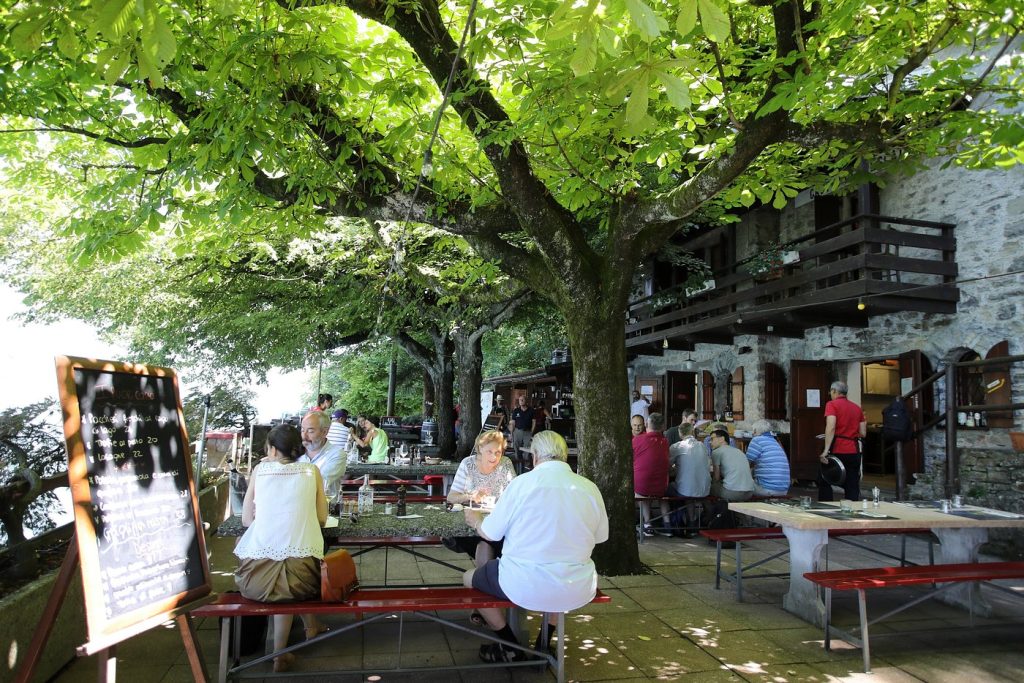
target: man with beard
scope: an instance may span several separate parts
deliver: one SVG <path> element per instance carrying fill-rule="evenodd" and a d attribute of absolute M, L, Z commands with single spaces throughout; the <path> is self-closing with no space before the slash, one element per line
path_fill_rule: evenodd
<path fill-rule="evenodd" d="M 299 458 L 298 462 L 310 462 L 316 465 L 320 471 L 323 479 L 325 492 L 330 498 L 340 487 L 340 483 L 345 473 L 346 465 L 345 453 L 339 445 L 331 444 L 327 439 L 327 435 L 331 422 L 329 414 L 323 411 L 309 412 L 302 420 L 301 425 L 302 442 L 306 450 L 306 454 Z"/>

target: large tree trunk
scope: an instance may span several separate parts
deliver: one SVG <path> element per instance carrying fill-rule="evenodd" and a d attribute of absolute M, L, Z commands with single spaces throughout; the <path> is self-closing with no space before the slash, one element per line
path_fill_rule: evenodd
<path fill-rule="evenodd" d="M 599 572 L 604 575 L 636 574 L 641 571 L 636 535 L 631 442 L 628 424 L 629 406 L 622 310 L 590 294 L 561 311 L 565 317 L 573 361 L 576 429 L 579 452 L 579 473 L 593 481 L 601 491 L 609 516 L 609 541 L 597 546 L 593 556 Z"/>
<path fill-rule="evenodd" d="M 434 415 L 438 428 L 438 436 L 437 443 L 440 457 L 449 458 L 455 454 L 454 421 L 454 380 L 453 343 L 449 336 L 435 338 L 435 356 L 433 366 L 430 371 L 435 390 L 434 405 Z"/>
<path fill-rule="evenodd" d="M 434 413 L 435 390 L 432 377 L 428 371 L 424 368 L 423 373 L 423 389 L 422 414 L 424 419 L 433 417 Z"/>
<path fill-rule="evenodd" d="M 433 415 L 438 427 L 438 439 L 439 455 L 446 458 L 454 456 L 455 447 L 453 411 L 454 407 L 453 398 L 454 371 L 453 358 L 454 345 L 450 336 L 441 330 L 433 330 L 428 333 L 433 347 L 428 348 L 407 334 L 401 332 L 393 337 L 399 345 L 427 374 L 433 387 Z"/>
<path fill-rule="evenodd" d="M 481 428 L 480 388 L 482 383 L 482 352 L 480 335 L 469 335 L 456 333 L 454 338 L 456 363 L 458 371 L 458 383 L 461 409 L 460 414 L 461 426 L 457 445 L 456 456 L 460 461 L 471 453 L 475 439 Z"/>

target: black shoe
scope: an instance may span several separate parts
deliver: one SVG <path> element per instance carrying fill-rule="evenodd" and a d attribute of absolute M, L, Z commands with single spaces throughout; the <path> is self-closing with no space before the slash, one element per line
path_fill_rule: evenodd
<path fill-rule="evenodd" d="M 489 663 L 514 662 L 525 661 L 530 658 L 524 651 L 498 643 L 489 643 L 480 646 L 479 657 L 482 661 Z"/>

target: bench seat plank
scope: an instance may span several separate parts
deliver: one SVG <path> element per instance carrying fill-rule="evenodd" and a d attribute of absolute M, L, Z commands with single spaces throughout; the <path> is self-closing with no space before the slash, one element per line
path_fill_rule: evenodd
<path fill-rule="evenodd" d="M 853 590 L 884 587 L 971 581 L 983 581 L 1024 578 L 1024 562 L 989 562 L 985 563 L 945 564 L 923 566 L 885 567 L 862 569 L 838 570 L 805 573 L 805 578 L 823 587 L 835 590 Z"/>
<path fill-rule="evenodd" d="M 903 611 L 952 587 L 957 583 L 1024 578 L 1024 562 L 987 562 L 983 563 L 968 563 L 839 570 L 805 573 L 803 577 L 825 589 L 824 648 L 830 651 L 833 630 L 861 649 L 865 673 L 871 673 L 870 637 L 869 626 Z M 932 591 L 908 602 L 869 622 L 867 612 L 866 593 L 868 589 L 941 583 L 950 585 Z M 849 634 L 831 625 L 832 590 L 857 590 L 859 623 L 858 635 Z"/>
<path fill-rule="evenodd" d="M 319 615 L 357 613 L 357 621 L 353 624 L 323 633 L 315 638 L 288 647 L 284 651 L 289 652 L 324 639 L 341 635 L 351 630 L 384 618 L 388 615 L 410 612 L 424 613 L 430 619 L 447 627 L 459 629 L 493 642 L 500 642 L 494 634 L 486 629 L 477 633 L 448 619 L 432 615 L 428 612 L 488 608 L 508 609 L 516 607 L 512 602 L 494 597 L 472 588 L 458 587 L 409 587 L 382 589 L 359 589 L 345 602 L 310 601 L 290 603 L 264 603 L 250 600 L 236 593 L 219 594 L 215 601 L 191 611 L 190 615 L 194 617 L 224 618 L 221 627 L 220 661 L 218 680 L 222 683 L 235 676 L 240 676 L 239 671 L 269 660 L 274 654 L 268 654 L 242 665 L 230 668 L 228 662 L 228 641 L 230 631 L 227 620 L 245 616 L 287 614 L 315 614 Z M 490 666 L 528 666 L 548 664 L 554 668 L 558 683 L 564 682 L 564 614 L 557 614 L 556 654 L 531 651 L 528 646 L 522 646 L 523 650 L 538 657 L 536 661 L 526 660 L 514 663 L 496 663 Z M 460 666 L 444 666 L 413 669 L 396 668 L 395 671 L 420 671 L 468 667 Z M 598 591 L 592 602 L 605 603 L 612 601 L 610 597 Z M 399 629 L 399 667 L 401 655 L 401 629 Z M 363 618 L 361 613 L 376 613 L 376 616 Z M 468 668 L 481 668 L 478 664 Z M 306 675 L 301 672 L 294 675 Z"/>

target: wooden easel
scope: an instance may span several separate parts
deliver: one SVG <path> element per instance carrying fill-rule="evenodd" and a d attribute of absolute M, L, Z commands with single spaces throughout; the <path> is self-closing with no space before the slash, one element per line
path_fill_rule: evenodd
<path fill-rule="evenodd" d="M 215 596 L 211 595 L 175 609 L 171 612 L 153 617 L 98 640 L 93 640 L 77 648 L 77 654 L 81 656 L 100 655 L 97 680 L 101 683 L 111 683 L 116 680 L 116 644 L 174 618 L 178 626 L 194 679 L 198 683 L 206 683 L 210 680 L 188 611 L 213 600 Z M 76 537 L 72 537 L 55 583 L 22 662 L 14 678 L 15 683 L 30 683 L 49 637 L 79 562 L 79 551 Z"/>

